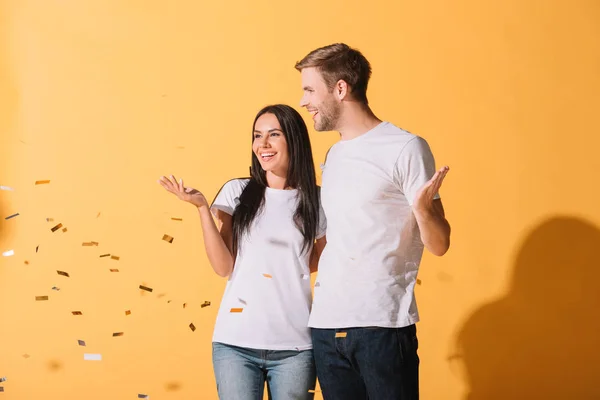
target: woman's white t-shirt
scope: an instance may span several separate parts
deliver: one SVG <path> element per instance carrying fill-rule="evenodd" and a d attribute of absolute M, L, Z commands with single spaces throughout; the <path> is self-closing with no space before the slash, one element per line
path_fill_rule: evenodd
<path fill-rule="evenodd" d="M 257 215 L 246 233 L 240 240 L 234 268 L 226 286 L 217 317 L 212 341 L 242 347 L 272 350 L 304 350 L 312 348 L 308 321 L 312 302 L 309 265 L 311 248 L 301 253 L 303 238 L 293 219 L 297 204 L 298 190 L 279 190 L 266 187 L 263 208 Z M 213 214 L 217 209 L 232 215 L 239 202 L 239 198 L 249 179 L 235 179 L 226 183 L 217 196 L 211 207 Z M 326 223 L 322 209 L 319 203 L 319 221 L 317 231 L 317 239 L 325 235 Z"/>

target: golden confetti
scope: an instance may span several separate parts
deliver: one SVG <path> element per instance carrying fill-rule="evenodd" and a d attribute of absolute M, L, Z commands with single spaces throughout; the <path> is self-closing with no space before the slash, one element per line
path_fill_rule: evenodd
<path fill-rule="evenodd" d="M 55 286 L 51 288 L 53 289 L 51 290 L 60 291 L 60 288 L 59 288 Z"/>
<path fill-rule="evenodd" d="M 231 308 L 230 311 L 232 313 L 241 313 L 243 310 L 243 308 Z"/>
<path fill-rule="evenodd" d="M 149 399 L 149 395 L 143 394 L 138 394 L 138 398 L 141 399 Z"/>
<path fill-rule="evenodd" d="M 52 228 L 51 229 L 52 232 L 54 232 L 61 228 L 62 228 L 63 224 L 62 226 L 62 223 L 60 223 Z"/>
<path fill-rule="evenodd" d="M 162 239 L 170 243 L 172 243 L 174 239 L 174 238 L 166 234 L 164 234 Z"/>
<path fill-rule="evenodd" d="M 30 358 L 30 355 L 28 354 L 23 354 L 22 357 L 26 359 Z"/>
<path fill-rule="evenodd" d="M 119 272 L 119 269 L 110 269 L 110 272 Z"/>
<path fill-rule="evenodd" d="M 55 220 L 52 218 L 46 218 L 46 221 L 48 222 L 52 222 Z"/>
<path fill-rule="evenodd" d="M 7 220 L 8 220 L 15 217 L 21 215 L 18 213 L 11 215 L 5 218 Z"/>
<path fill-rule="evenodd" d="M 422 281 L 419 279 L 417 279 L 416 282 L 418 285 L 421 285 Z"/>
<path fill-rule="evenodd" d="M 62 229 L 62 232 L 67 232 L 67 228 L 66 227 Z"/>
<path fill-rule="evenodd" d="M 187 303 L 183 303 L 183 308 L 185 309 L 187 305 Z"/>
<path fill-rule="evenodd" d="M 246 305 L 247 305 L 246 301 L 240 298 L 238 298 L 238 301 L 243 304 Z"/>
<path fill-rule="evenodd" d="M 118 256 L 111 255 L 111 259 L 118 260 L 121 258 Z"/>
<path fill-rule="evenodd" d="M 36 254 L 38 252 L 39 246 L 40 245 L 36 246 Z"/>
<path fill-rule="evenodd" d="M 203 308 L 211 305 L 212 304 L 208 301 L 205 301 L 202 305 L 201 303 L 201 308 Z"/>
<path fill-rule="evenodd" d="M 63 271 L 58 271 L 57 269 L 57 273 L 60 275 L 67 277 L 69 277 L 69 274 L 68 273 Z"/>
<path fill-rule="evenodd" d="M 29 265 L 29 261 L 25 260 L 24 263 L 25 265 Z"/>
<path fill-rule="evenodd" d="M 318 282 L 316 282 L 314 286 L 316 287 L 320 287 L 320 283 Z"/>
<path fill-rule="evenodd" d="M 97 246 L 100 244 L 97 242 L 92 241 L 92 243 L 91 241 L 92 245 Z"/>
<path fill-rule="evenodd" d="M 45 184 L 49 184 L 50 182 L 50 180 L 39 180 L 35 182 L 35 185 Z"/>
<path fill-rule="evenodd" d="M 82 246 L 94 246 L 93 242 L 84 242 L 83 241 Z"/>
<path fill-rule="evenodd" d="M 123 336 L 124 334 L 124 332 L 116 332 L 111 335 L 114 337 Z"/>
<path fill-rule="evenodd" d="M 139 288 L 146 291 L 151 292 L 153 291 L 153 289 L 142 285 L 140 285 Z"/>
<path fill-rule="evenodd" d="M 78 340 L 78 344 L 81 346 L 86 346 L 85 341 L 81 340 Z"/>
<path fill-rule="evenodd" d="M 347 332 L 336 332 L 335 337 L 338 338 L 345 338 L 347 336 Z"/>
<path fill-rule="evenodd" d="M 270 279 L 271 277 L 272 279 L 272 275 L 264 273 L 263 276 Z"/>
<path fill-rule="evenodd" d="M 126 310 L 125 313 L 126 317 L 127 316 L 131 314 L 131 311 L 130 310 Z"/>
<path fill-rule="evenodd" d="M 105 254 L 98 256 L 102 258 L 103 257 L 108 257 L 112 255 L 109 254 Z"/>
<path fill-rule="evenodd" d="M 182 218 L 180 218 L 172 217 L 171 219 L 175 221 L 182 221 Z"/>
<path fill-rule="evenodd" d="M 101 212 L 98 213 L 96 218 L 98 218 L 101 214 Z"/>
<path fill-rule="evenodd" d="M 158 294 L 157 297 L 157 298 L 161 298 L 167 295 L 164 293 L 160 293 L 162 294 Z"/>
<path fill-rule="evenodd" d="M 82 315 L 84 314 L 80 311 L 72 311 L 72 314 L 75 315 Z"/>
<path fill-rule="evenodd" d="M 36 301 L 41 301 L 48 300 L 48 296 L 37 296 L 35 297 Z"/>
<path fill-rule="evenodd" d="M 191 324 L 189 326 L 192 331 L 195 331 L 196 329 L 196 328 L 193 323 L 189 323 Z"/>

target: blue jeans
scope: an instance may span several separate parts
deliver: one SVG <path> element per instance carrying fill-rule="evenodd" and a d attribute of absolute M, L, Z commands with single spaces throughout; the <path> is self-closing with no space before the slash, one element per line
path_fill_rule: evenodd
<path fill-rule="evenodd" d="M 297 351 L 279 350 L 259 350 L 233 346 L 221 343 L 213 342 L 213 364 L 219 398 L 221 400 L 262 400 L 265 381 L 267 382 L 268 398 L 275 400 L 312 400 L 315 395 L 307 391 L 315 389 L 316 379 L 316 373 L 312 350 Z"/>
<path fill-rule="evenodd" d="M 313 347 L 317 373 L 324 400 L 418 400 L 419 396 L 418 369 L 419 369 L 418 344 L 415 325 L 402 328 L 378 328 L 312 329 Z M 336 332 L 346 332 L 346 337 L 336 337 Z"/>

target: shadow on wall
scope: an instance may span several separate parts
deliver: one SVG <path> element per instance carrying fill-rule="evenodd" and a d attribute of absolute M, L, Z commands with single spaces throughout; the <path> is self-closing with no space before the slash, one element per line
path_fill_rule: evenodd
<path fill-rule="evenodd" d="M 470 393 L 464 398 L 468 400 L 600 399 L 600 379 L 598 373 L 600 356 L 600 230 L 589 222 L 574 217 L 554 217 L 536 227 L 525 240 L 516 258 L 511 286 L 507 295 L 478 309 L 463 325 L 458 336 L 458 355 L 465 370 Z"/>

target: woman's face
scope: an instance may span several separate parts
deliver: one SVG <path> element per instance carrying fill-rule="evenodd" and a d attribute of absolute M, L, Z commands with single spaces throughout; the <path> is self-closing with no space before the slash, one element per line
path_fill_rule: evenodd
<path fill-rule="evenodd" d="M 289 158 L 286 138 L 275 115 L 271 113 L 265 113 L 257 119 L 254 129 L 253 151 L 265 171 L 273 173 L 278 176 L 286 177 L 289 163 Z"/>

